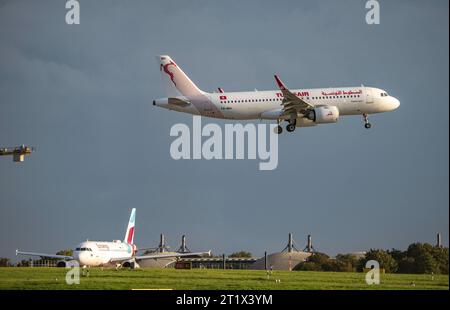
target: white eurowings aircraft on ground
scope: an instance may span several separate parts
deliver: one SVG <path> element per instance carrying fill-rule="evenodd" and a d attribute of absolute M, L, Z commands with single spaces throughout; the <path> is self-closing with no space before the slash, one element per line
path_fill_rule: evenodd
<path fill-rule="evenodd" d="M 25 252 L 16 250 L 16 255 L 21 255 L 38 256 L 44 258 L 55 258 L 61 260 L 58 266 L 65 266 L 67 262 L 74 260 L 78 262 L 80 266 L 87 267 L 105 266 L 128 267 L 135 268 L 139 267 L 138 262 L 150 259 L 156 259 L 186 256 L 193 256 L 210 255 L 210 252 L 186 253 L 156 254 L 136 256 L 137 248 L 133 242 L 135 229 L 135 221 L 136 209 L 133 207 L 130 217 L 124 240 L 115 240 L 111 242 L 103 241 L 86 241 L 79 244 L 73 252 L 73 256 L 58 255 L 30 252 Z"/>
<path fill-rule="evenodd" d="M 171 58 L 166 55 L 157 56 L 160 65 L 160 69 L 166 88 L 167 97 L 154 100 L 153 105 L 176 111 L 221 119 L 246 120 L 257 119 L 276 120 L 278 124 L 276 131 L 279 135 L 282 131 L 281 122 L 287 121 L 286 131 L 293 132 L 298 127 L 314 126 L 319 124 L 336 123 L 340 116 L 351 115 L 362 115 L 365 123 L 365 128 L 371 128 L 368 118 L 369 114 L 393 111 L 400 106 L 400 101 L 389 95 L 384 90 L 371 87 L 344 87 L 309 89 L 302 89 L 288 90 L 278 76 L 274 76 L 280 91 L 223 92 L 221 88 L 218 93 L 208 93 L 200 90 Z"/>

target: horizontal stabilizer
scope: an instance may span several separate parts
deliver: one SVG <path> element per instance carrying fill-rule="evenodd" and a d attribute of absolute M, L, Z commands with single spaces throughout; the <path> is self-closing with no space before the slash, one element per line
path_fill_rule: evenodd
<path fill-rule="evenodd" d="M 179 107 L 184 107 L 190 105 L 190 102 L 186 100 L 184 100 L 177 98 L 169 97 L 168 99 L 168 103 L 174 105 L 181 106 Z"/>

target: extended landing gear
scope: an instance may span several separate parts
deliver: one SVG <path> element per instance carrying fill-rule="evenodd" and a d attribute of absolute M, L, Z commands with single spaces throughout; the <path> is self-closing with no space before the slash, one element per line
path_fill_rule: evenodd
<path fill-rule="evenodd" d="M 90 266 L 88 266 L 84 265 L 82 268 L 82 276 L 89 277 L 90 273 Z"/>
<path fill-rule="evenodd" d="M 280 125 L 280 121 L 278 118 L 277 122 L 277 126 L 274 128 L 274 132 L 279 135 L 280 134 L 281 134 L 283 130 L 281 126 Z"/>
<path fill-rule="evenodd" d="M 288 132 L 292 132 L 295 131 L 296 127 L 296 121 L 295 118 L 292 122 L 292 119 L 287 126 L 286 124 L 286 129 Z M 283 130 L 281 125 L 280 124 L 281 120 L 277 120 L 277 124 L 278 124 L 274 129 L 274 130 L 276 134 L 281 134 Z"/>
<path fill-rule="evenodd" d="M 364 123 L 364 127 L 367 129 L 370 129 L 371 128 L 371 124 L 369 122 L 368 118 L 368 114 L 364 113 L 363 116 L 365 125 Z"/>
<path fill-rule="evenodd" d="M 293 132 L 296 128 L 296 126 L 295 125 L 290 123 L 290 125 L 289 123 L 286 127 L 286 130 L 289 132 Z"/>
<path fill-rule="evenodd" d="M 289 132 L 293 132 L 296 128 L 296 119 L 295 117 L 297 116 L 293 116 L 289 121 L 289 123 L 286 127 L 286 130 Z"/>

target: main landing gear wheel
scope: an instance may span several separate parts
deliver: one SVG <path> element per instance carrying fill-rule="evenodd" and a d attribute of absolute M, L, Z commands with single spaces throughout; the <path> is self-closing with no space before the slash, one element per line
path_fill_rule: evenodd
<path fill-rule="evenodd" d="M 279 124 L 278 126 L 274 128 L 274 132 L 277 134 L 281 134 L 283 130 L 281 126 Z"/>
<path fill-rule="evenodd" d="M 371 125 L 368 120 L 368 116 L 365 112 L 363 115 L 364 121 L 365 122 L 364 126 L 366 129 L 370 129 L 371 127 Z"/>
<path fill-rule="evenodd" d="M 286 130 L 289 132 L 293 132 L 296 128 L 297 127 L 293 124 L 289 124 L 286 126 Z"/>

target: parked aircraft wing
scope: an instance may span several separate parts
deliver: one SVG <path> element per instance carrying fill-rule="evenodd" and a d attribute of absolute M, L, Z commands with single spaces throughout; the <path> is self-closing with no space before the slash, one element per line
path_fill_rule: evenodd
<path fill-rule="evenodd" d="M 75 259 L 71 256 L 60 255 L 52 254 L 41 253 L 31 252 L 27 252 L 16 250 L 16 255 L 23 255 L 34 256 L 38 256 L 44 258 L 52 258 L 68 260 L 72 260 Z"/>
<path fill-rule="evenodd" d="M 111 262 L 115 262 L 128 261 L 128 260 L 133 259 L 137 261 L 140 261 L 150 259 L 155 259 L 176 257 L 197 256 L 201 256 L 207 254 L 207 255 L 211 255 L 211 251 L 207 251 L 209 252 L 186 253 L 172 253 L 164 254 L 164 253 L 145 255 L 132 257 L 132 258 L 129 257 L 125 258 L 115 258 L 111 259 Z"/>
<path fill-rule="evenodd" d="M 209 251 L 207 252 L 187 253 L 181 253 L 161 254 L 154 254 L 150 255 L 136 256 L 135 259 L 138 260 L 154 259 L 161 258 L 179 257 L 194 256 L 211 255 L 211 251 Z"/>

